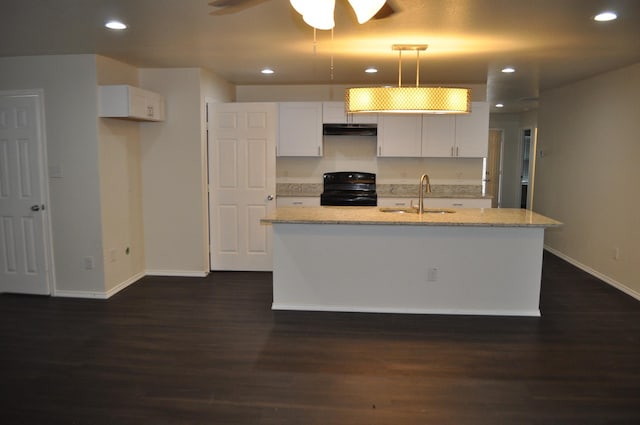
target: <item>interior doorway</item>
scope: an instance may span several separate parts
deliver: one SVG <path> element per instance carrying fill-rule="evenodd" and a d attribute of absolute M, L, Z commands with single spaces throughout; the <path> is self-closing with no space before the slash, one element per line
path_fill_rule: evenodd
<path fill-rule="evenodd" d="M 491 208 L 497 208 L 501 206 L 502 166 L 503 136 L 503 129 L 489 129 L 488 154 L 484 161 L 483 172 L 484 176 L 483 181 L 483 195 L 492 196 Z"/>
<path fill-rule="evenodd" d="M 535 174 L 535 163 L 536 141 L 537 129 L 533 128 L 526 128 L 522 130 L 521 137 L 520 181 L 520 207 L 524 209 L 533 209 L 533 201 Z"/>

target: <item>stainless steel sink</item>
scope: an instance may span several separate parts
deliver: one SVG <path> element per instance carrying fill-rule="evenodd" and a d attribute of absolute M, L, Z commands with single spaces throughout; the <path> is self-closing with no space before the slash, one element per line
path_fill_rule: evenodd
<path fill-rule="evenodd" d="M 417 214 L 418 210 L 415 208 L 390 207 L 382 207 L 378 209 L 383 213 L 412 214 Z M 423 213 L 428 214 L 440 214 L 455 213 L 455 210 L 445 209 L 434 209 L 436 208 L 431 209 L 427 208 L 428 209 L 424 209 Z"/>

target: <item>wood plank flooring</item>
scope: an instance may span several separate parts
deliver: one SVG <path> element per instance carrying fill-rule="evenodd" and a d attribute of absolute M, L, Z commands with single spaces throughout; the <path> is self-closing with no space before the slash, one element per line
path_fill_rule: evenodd
<path fill-rule="evenodd" d="M 206 278 L 147 277 L 107 301 L 54 298 L 0 294 L 0 423 L 14 425 L 99 424 L 254 424 L 263 425 L 392 424 L 640 424 L 640 303 L 552 255 L 545 252 L 541 306 L 543 318 L 435 316 L 271 311 L 271 273 L 217 272 Z"/>

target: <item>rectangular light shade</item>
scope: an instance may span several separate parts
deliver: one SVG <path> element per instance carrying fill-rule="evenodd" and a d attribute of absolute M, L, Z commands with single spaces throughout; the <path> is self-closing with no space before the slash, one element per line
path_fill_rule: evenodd
<path fill-rule="evenodd" d="M 462 114 L 471 112 L 471 89 L 451 87 L 364 87 L 362 88 L 348 88 L 345 94 L 345 103 L 347 111 L 351 113 L 367 112 L 390 113 L 452 114 Z"/>

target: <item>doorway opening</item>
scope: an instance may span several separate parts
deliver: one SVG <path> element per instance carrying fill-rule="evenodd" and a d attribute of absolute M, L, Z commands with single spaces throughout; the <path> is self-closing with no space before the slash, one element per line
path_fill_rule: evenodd
<path fill-rule="evenodd" d="M 520 177 L 520 208 L 525 209 L 533 209 L 533 197 L 534 189 L 535 167 L 536 137 L 536 129 L 527 128 L 522 130 L 521 144 Z"/>
<path fill-rule="evenodd" d="M 502 173 L 503 167 L 502 163 L 503 151 L 503 135 L 504 133 L 502 129 L 489 129 L 488 156 L 483 159 L 483 170 L 482 191 L 483 195 L 492 197 L 491 204 L 491 208 L 497 208 L 501 206 L 502 190 Z"/>

